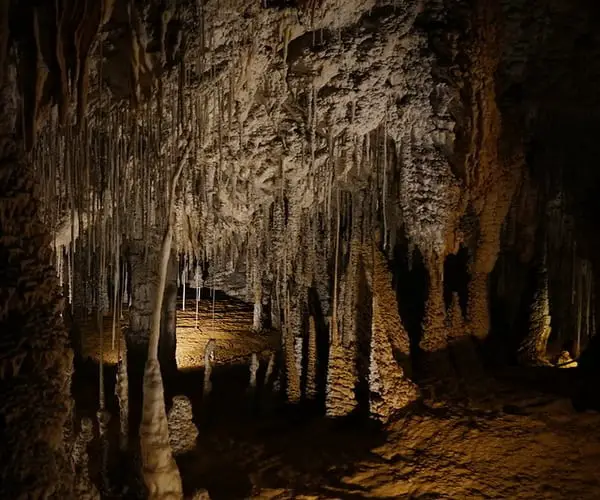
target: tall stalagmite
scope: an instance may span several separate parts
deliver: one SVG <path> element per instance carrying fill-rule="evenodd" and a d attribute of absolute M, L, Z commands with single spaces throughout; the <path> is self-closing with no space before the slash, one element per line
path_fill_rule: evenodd
<path fill-rule="evenodd" d="M 548 282 L 548 274 L 545 262 L 539 265 L 536 277 L 536 286 L 529 313 L 529 330 L 519 349 L 519 361 L 524 364 L 541 365 L 545 365 L 549 364 L 546 354 L 546 350 L 551 331 L 551 321 Z"/>
<path fill-rule="evenodd" d="M 410 356 L 408 335 L 400 319 L 395 293 L 391 285 L 391 275 L 387 268 L 387 263 L 384 255 L 373 243 L 370 248 L 366 244 L 365 253 L 371 253 L 372 267 L 372 276 L 373 310 L 369 368 L 370 412 L 375 419 L 385 423 L 399 410 L 404 408 L 416 399 L 418 395 L 416 385 L 407 377 L 410 372 Z M 400 357 L 401 365 L 395 357 Z"/>

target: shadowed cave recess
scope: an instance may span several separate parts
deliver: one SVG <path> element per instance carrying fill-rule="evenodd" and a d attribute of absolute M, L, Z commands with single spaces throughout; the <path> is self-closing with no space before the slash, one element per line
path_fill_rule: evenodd
<path fill-rule="evenodd" d="M 595 293 L 600 273 L 600 171 L 596 164 L 600 109 L 600 9 L 590 0 L 31 0 L 0 0 L 0 499 L 326 499 L 599 498 L 600 411 L 600 340 L 596 333 L 600 301 Z"/>

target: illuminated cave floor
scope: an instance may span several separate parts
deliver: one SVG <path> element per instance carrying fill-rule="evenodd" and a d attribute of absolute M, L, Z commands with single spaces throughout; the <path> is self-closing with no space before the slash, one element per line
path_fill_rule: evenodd
<path fill-rule="evenodd" d="M 191 300 L 186 301 L 186 310 L 181 309 L 181 299 L 178 304 L 177 317 L 177 364 L 180 370 L 194 369 L 202 366 L 205 346 L 209 339 L 215 339 L 217 347 L 215 352 L 217 364 L 229 364 L 238 362 L 254 353 L 277 348 L 278 338 L 275 332 L 270 335 L 258 335 L 252 332 L 253 309 L 247 303 L 231 298 L 225 300 L 217 300 L 213 303 L 211 299 L 204 299 L 198 302 L 198 321 L 196 321 L 196 302 Z M 88 357 L 95 361 L 99 361 L 100 339 L 94 318 L 78 319 L 82 342 L 82 354 L 84 358 Z M 103 317 L 103 352 L 105 364 L 112 365 L 116 364 L 119 354 L 117 341 L 112 345 L 112 333 L 113 323 L 112 312 Z M 124 311 L 120 323 L 121 329 L 128 325 L 128 312 Z M 121 340 L 123 346 L 125 340 Z"/>
<path fill-rule="evenodd" d="M 420 403 L 411 408 L 384 432 L 356 421 L 332 422 L 305 411 L 283 407 L 269 394 L 261 394 L 261 406 L 250 406 L 246 393 L 248 371 L 246 351 L 231 340 L 235 353 L 221 357 L 233 361 L 218 366 L 213 377 L 213 398 L 205 405 L 201 400 L 203 369 L 184 370 L 172 386 L 173 392 L 186 394 L 192 401 L 200 434 L 194 451 L 177 458 L 186 491 L 207 488 L 213 500 L 260 499 L 355 499 L 368 498 L 391 499 L 600 499 L 600 414 L 592 412 L 576 413 L 566 395 L 576 370 L 538 369 L 524 370 L 508 369 L 487 386 L 486 401 L 448 400 L 434 404 Z M 93 416 L 96 410 L 94 375 L 93 371 L 78 374 L 79 414 Z M 113 392 L 114 368 L 106 367 L 107 395 Z M 113 470 L 123 471 L 129 462 L 112 454 Z M 92 461 L 98 463 L 99 451 L 95 446 Z M 109 398 L 109 406 L 115 414 L 114 399 Z M 116 495 L 110 498 L 133 498 L 128 495 Z M 118 425 L 115 418 L 112 428 L 114 434 Z"/>

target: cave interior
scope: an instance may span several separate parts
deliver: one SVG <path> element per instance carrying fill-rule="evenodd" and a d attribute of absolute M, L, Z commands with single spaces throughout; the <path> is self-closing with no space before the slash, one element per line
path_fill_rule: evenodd
<path fill-rule="evenodd" d="M 233 499 L 600 498 L 600 349 L 596 279 L 600 277 L 600 170 L 595 161 L 600 123 L 600 9 L 590 0 L 0 0 L 0 499 Z"/>

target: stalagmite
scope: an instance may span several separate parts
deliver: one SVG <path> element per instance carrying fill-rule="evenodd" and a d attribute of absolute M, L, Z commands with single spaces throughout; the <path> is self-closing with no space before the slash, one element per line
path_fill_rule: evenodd
<path fill-rule="evenodd" d="M 350 292 L 350 285 L 354 285 L 352 278 L 358 266 L 358 256 L 356 247 L 360 245 L 360 237 L 357 233 L 361 218 L 356 216 L 352 218 L 353 228 L 350 255 L 344 289 L 342 317 L 338 319 L 338 286 L 339 264 L 341 249 L 340 233 L 341 219 L 340 195 L 338 190 L 337 200 L 336 237 L 334 264 L 334 285 L 332 301 L 332 317 L 330 323 L 329 351 L 325 401 L 327 417 L 341 417 L 350 415 L 358 406 L 355 393 L 355 388 L 357 380 L 356 355 L 356 343 L 354 327 L 354 320 L 356 295 Z M 344 330 L 340 333 L 338 329 L 339 322 L 343 325 Z M 359 215 L 357 211 L 352 215 Z M 346 298 L 351 295 L 352 299 Z"/>
<path fill-rule="evenodd" d="M 214 339 L 210 339 L 205 346 L 204 357 L 203 401 L 206 401 L 212 390 L 212 384 L 211 379 L 213 364 L 215 360 L 215 354 L 216 342 Z"/>
<path fill-rule="evenodd" d="M 355 394 L 356 375 L 355 352 L 351 347 L 345 347 L 339 340 L 330 344 L 328 364 L 326 394 L 326 415 L 329 417 L 342 417 L 350 415 L 357 407 L 357 402 Z M 332 337 L 337 338 L 339 335 L 336 324 L 332 322 Z"/>
<path fill-rule="evenodd" d="M 182 310 L 185 311 L 186 301 L 186 293 L 187 271 L 187 257 L 184 257 L 184 261 L 183 268 L 181 275 L 182 291 Z"/>
<path fill-rule="evenodd" d="M 392 346 L 396 346 L 403 359 L 403 365 L 409 369 L 409 344 L 408 335 L 399 317 L 395 294 L 391 285 L 391 276 L 388 270 L 384 254 L 378 250 L 373 242 L 370 249 L 372 264 L 372 324 L 370 344 L 369 375 L 369 403 L 371 416 L 384 424 L 399 410 L 416 400 L 418 394 L 416 386 L 413 382 L 409 380 L 404 369 L 395 359 Z"/>
<path fill-rule="evenodd" d="M 191 402 L 187 396 L 183 395 L 178 395 L 173 398 L 173 404 L 169 412 L 168 419 L 170 444 L 173 454 L 177 456 L 195 449 L 198 430 L 193 421 L 193 411 Z"/>
<path fill-rule="evenodd" d="M 290 306 L 291 302 L 288 289 L 286 296 L 286 310 L 284 326 L 284 349 L 286 372 L 286 389 L 288 402 L 294 404 L 300 402 L 301 392 L 300 378 L 302 362 L 302 358 L 301 337 L 299 344 L 297 336 L 300 329 L 300 310 L 299 305 Z"/>
<path fill-rule="evenodd" d="M 249 384 L 248 387 L 248 391 L 250 394 L 254 394 L 256 390 L 257 378 L 257 374 L 259 367 L 259 363 L 258 358 L 256 353 L 253 353 L 251 356 L 249 368 L 250 374 Z"/>
<path fill-rule="evenodd" d="M 199 310 L 200 296 L 201 291 L 200 286 L 200 269 L 198 263 L 196 266 L 196 284 L 195 307 L 195 328 L 198 329 Z"/>
<path fill-rule="evenodd" d="M 317 340 L 316 338 L 317 334 L 314 316 L 310 314 L 309 318 L 308 341 L 307 363 L 306 380 L 306 389 L 305 393 L 308 400 L 314 400 L 317 395 Z"/>
<path fill-rule="evenodd" d="M 429 280 L 428 295 L 425 308 L 425 316 L 423 322 L 423 334 L 420 342 L 420 346 L 424 354 L 423 358 L 425 377 L 431 387 L 451 383 L 455 374 L 450 360 L 448 348 L 448 333 L 445 323 L 446 318 L 443 291 L 443 261 L 440 256 L 433 255 L 429 260 L 427 266 L 429 273 Z"/>
<path fill-rule="evenodd" d="M 275 353 L 271 352 L 269 356 L 269 359 L 265 373 L 263 385 L 264 389 L 265 388 L 269 387 L 269 383 L 271 383 L 271 378 L 274 370 L 275 362 Z"/>
<path fill-rule="evenodd" d="M 93 422 L 88 418 L 82 418 L 81 423 L 81 428 L 74 443 L 71 458 L 75 473 L 75 479 L 74 492 L 75 498 L 85 500 L 100 500 L 100 495 L 90 478 L 89 469 L 89 462 L 88 447 L 93 438 Z"/>
<path fill-rule="evenodd" d="M 116 383 L 115 388 L 115 394 L 117 397 L 119 405 L 119 420 L 120 424 L 119 437 L 119 446 L 122 451 L 126 451 L 129 444 L 129 390 L 127 366 L 127 353 L 123 352 L 117 367 Z"/>
<path fill-rule="evenodd" d="M 173 458 L 169 441 L 167 416 L 165 408 L 163 384 L 158 357 L 162 308 L 173 236 L 174 212 L 177 182 L 191 151 L 192 141 L 188 138 L 183 154 L 175 168 L 170 181 L 167 204 L 167 225 L 161 248 L 161 259 L 159 273 L 159 278 L 153 312 L 148 352 L 148 358 L 144 375 L 142 421 L 140 427 L 140 439 L 143 475 L 150 499 L 160 500 L 172 498 L 183 498 L 181 479 L 177 466 Z"/>
<path fill-rule="evenodd" d="M 551 331 L 551 323 L 550 308 L 548 286 L 548 274 L 545 261 L 540 267 L 537 273 L 536 280 L 536 288 L 529 312 L 529 330 L 519 349 L 519 361 L 524 364 L 541 365 L 545 365 L 549 364 L 546 355 L 547 344 Z"/>

